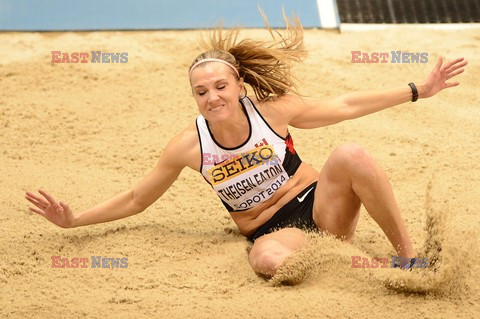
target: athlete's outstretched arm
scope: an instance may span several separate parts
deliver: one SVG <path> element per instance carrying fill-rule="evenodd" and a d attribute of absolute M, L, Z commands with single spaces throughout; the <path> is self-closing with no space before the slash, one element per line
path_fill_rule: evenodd
<path fill-rule="evenodd" d="M 400 104 L 407 102 L 412 100 L 412 89 L 406 84 L 401 87 L 390 89 L 373 90 L 348 93 L 333 99 L 321 102 L 290 96 L 285 99 L 291 99 L 290 103 L 284 103 L 292 106 L 287 108 L 291 113 L 286 114 L 289 125 L 300 128 L 314 128 L 334 124 L 342 121 L 357 118 L 369 114 Z M 446 63 L 441 56 L 437 63 L 424 82 L 416 84 L 420 98 L 425 98 L 433 96 L 441 90 L 459 85 L 459 82 L 447 82 L 457 75 L 463 72 L 467 62 L 462 57 Z"/>
<path fill-rule="evenodd" d="M 39 190 L 40 196 L 31 192 L 26 192 L 25 198 L 35 206 L 28 208 L 33 212 L 38 214 L 44 217 L 51 222 L 63 228 L 69 228 L 111 221 L 127 217 L 142 212 L 164 194 L 167 189 L 173 184 L 182 170 L 188 163 L 189 152 L 186 152 L 183 146 L 187 146 L 185 141 L 184 132 L 172 139 L 166 147 L 155 168 L 141 181 L 130 189 L 108 199 L 84 211 L 74 214 L 67 204 L 61 201 L 57 201 L 49 194 L 43 190 Z"/>

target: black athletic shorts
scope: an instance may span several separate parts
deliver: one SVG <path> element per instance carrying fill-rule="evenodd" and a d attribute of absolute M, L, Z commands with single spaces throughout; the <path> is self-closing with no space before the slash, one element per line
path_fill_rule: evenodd
<path fill-rule="evenodd" d="M 297 196 L 277 211 L 271 219 L 261 226 L 251 235 L 247 237 L 253 243 L 257 238 L 283 228 L 294 227 L 304 230 L 317 231 L 318 229 L 313 220 L 313 214 L 314 194 L 317 182 L 314 182 L 297 195 Z"/>

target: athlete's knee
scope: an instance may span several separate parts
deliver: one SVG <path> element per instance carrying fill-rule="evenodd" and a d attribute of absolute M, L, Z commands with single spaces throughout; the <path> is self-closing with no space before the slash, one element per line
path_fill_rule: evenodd
<path fill-rule="evenodd" d="M 344 144 L 336 148 L 332 154 L 339 165 L 341 165 L 343 169 L 353 174 L 360 174 L 365 176 L 374 175 L 377 169 L 377 165 L 375 161 L 362 146 L 352 142 Z"/>
<path fill-rule="evenodd" d="M 249 257 L 251 266 L 255 272 L 265 275 L 269 276 L 273 276 L 276 272 L 281 266 L 286 258 L 288 257 L 289 253 L 287 250 L 280 245 L 273 242 L 269 242 L 271 243 L 266 243 L 252 250 Z"/>

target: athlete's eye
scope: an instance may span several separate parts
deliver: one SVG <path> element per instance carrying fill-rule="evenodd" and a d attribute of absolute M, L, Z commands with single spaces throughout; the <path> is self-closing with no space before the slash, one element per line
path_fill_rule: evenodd
<path fill-rule="evenodd" d="M 202 92 L 198 92 L 198 95 L 202 96 L 205 95 L 206 92 L 204 91 L 200 91 Z"/>
<path fill-rule="evenodd" d="M 220 90 L 221 90 L 225 88 L 227 86 L 224 85 L 222 85 L 217 88 Z"/>

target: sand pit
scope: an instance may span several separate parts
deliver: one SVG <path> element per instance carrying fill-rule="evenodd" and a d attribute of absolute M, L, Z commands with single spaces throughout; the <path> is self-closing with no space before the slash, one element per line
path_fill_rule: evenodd
<path fill-rule="evenodd" d="M 409 272 L 378 268 L 360 269 L 351 267 L 351 256 L 389 257 L 395 250 L 363 208 L 354 244 L 349 245 L 334 239 L 315 237 L 307 250 L 292 257 L 273 280 L 267 281 L 254 274 L 247 262 L 248 241 L 237 232 L 235 224 L 199 173 L 186 169 L 168 192 L 145 212 L 127 219 L 75 229 L 60 229 L 28 211 L 23 191 L 43 188 L 68 203 L 76 211 L 85 209 L 130 187 L 151 171 L 168 140 L 193 121 L 198 113 L 188 83 L 187 68 L 199 50 L 200 31 L 60 33 L 2 33 L 0 71 L 1 202 L 0 231 L 0 318 L 61 318 L 72 317 L 109 318 L 351 318 L 400 316 L 404 318 L 474 318 L 480 313 L 479 264 L 479 242 L 480 136 L 480 93 L 478 86 L 480 37 L 478 30 L 452 31 L 418 29 L 341 33 L 316 30 L 306 30 L 305 41 L 310 54 L 305 63 L 295 68 L 295 75 L 304 82 L 300 93 L 321 98 L 328 98 L 354 90 L 393 87 L 423 80 L 441 53 L 449 58 L 463 56 L 470 61 L 466 72 L 458 78 L 462 85 L 430 99 L 405 104 L 356 120 L 314 130 L 291 129 L 296 148 L 303 160 L 319 169 L 333 149 L 344 142 L 354 141 L 364 146 L 387 172 L 416 248 L 437 263 L 430 269 Z M 428 64 L 351 64 L 352 50 L 386 52 L 397 49 L 406 52 L 428 52 Z M 68 52 L 128 52 L 128 64 L 52 64 L 50 51 Z M 128 258 L 128 268 L 52 268 L 52 256 L 87 258 Z M 267 36 L 264 30 L 248 30 L 244 34 L 253 37 Z"/>

